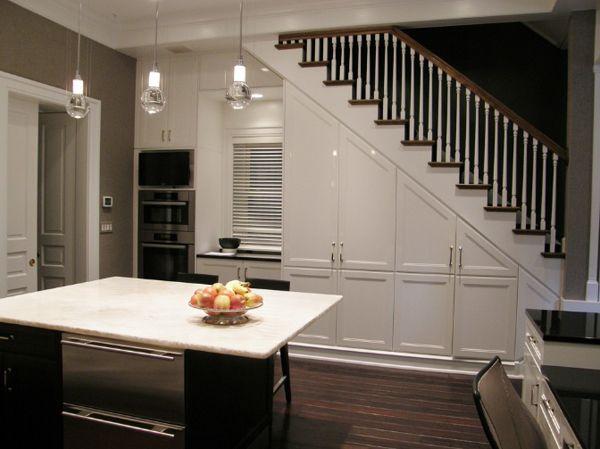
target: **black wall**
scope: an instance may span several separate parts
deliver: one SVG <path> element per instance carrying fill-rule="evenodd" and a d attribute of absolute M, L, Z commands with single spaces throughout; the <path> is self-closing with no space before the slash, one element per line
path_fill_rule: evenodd
<path fill-rule="evenodd" d="M 556 47 L 521 23 L 496 24 L 410 29 L 404 31 L 441 58 L 471 79 L 561 145 L 566 146 L 567 72 L 567 52 Z"/>

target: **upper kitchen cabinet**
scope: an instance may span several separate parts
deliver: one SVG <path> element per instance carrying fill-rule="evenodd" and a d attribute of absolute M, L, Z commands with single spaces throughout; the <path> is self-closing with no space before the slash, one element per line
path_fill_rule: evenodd
<path fill-rule="evenodd" d="M 166 95 L 167 101 L 165 109 L 161 113 L 149 115 L 143 111 L 139 101 L 136 102 L 136 148 L 176 148 L 180 149 L 195 148 L 197 143 L 198 74 L 198 57 L 185 55 L 160 59 L 159 64 L 161 75 L 161 87 Z M 151 58 L 138 59 L 138 69 L 136 93 L 138 98 L 147 84 L 148 74 L 152 67 L 153 62 Z"/>

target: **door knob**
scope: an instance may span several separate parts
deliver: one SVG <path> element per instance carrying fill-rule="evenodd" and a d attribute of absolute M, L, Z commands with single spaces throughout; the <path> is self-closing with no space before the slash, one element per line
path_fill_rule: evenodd
<path fill-rule="evenodd" d="M 29 265 L 30 267 L 34 267 L 36 263 L 36 260 L 33 258 L 29 260 Z"/>

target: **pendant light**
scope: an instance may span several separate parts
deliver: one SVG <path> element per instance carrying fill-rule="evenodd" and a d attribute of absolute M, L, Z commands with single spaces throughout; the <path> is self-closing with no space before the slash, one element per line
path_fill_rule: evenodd
<path fill-rule="evenodd" d="M 240 27 L 239 50 L 239 59 L 237 64 L 234 68 L 234 78 L 232 83 L 228 88 L 226 92 L 226 99 L 233 109 L 239 110 L 244 108 L 250 104 L 252 100 L 252 95 L 250 87 L 246 84 L 246 68 L 243 62 L 242 47 L 243 25 L 243 16 L 244 0 L 240 0 Z"/>
<path fill-rule="evenodd" d="M 78 29 L 77 56 L 77 65 L 75 77 L 72 83 L 72 90 L 71 95 L 66 105 L 66 111 L 69 116 L 76 119 L 81 119 L 87 116 L 90 107 L 87 99 L 84 93 L 84 83 L 80 75 L 80 63 L 81 41 L 81 28 L 82 6 L 81 0 L 79 4 Z"/>
<path fill-rule="evenodd" d="M 159 0 L 156 1 L 155 22 L 155 34 L 153 67 L 149 73 L 148 80 L 148 85 L 141 95 L 141 104 L 144 111 L 149 114 L 153 114 L 160 113 L 165 108 L 166 102 L 166 97 L 160 87 L 160 81 L 161 75 L 158 67 L 157 56 L 158 19 L 159 17 Z"/>

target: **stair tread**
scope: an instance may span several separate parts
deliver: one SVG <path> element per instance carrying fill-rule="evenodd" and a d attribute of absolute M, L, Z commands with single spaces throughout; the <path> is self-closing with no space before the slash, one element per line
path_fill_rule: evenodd
<path fill-rule="evenodd" d="M 429 161 L 428 164 L 432 167 L 462 167 L 463 163 L 461 162 L 449 161 L 450 162 L 438 161 Z"/>
<path fill-rule="evenodd" d="M 298 64 L 302 67 L 325 67 L 329 65 L 329 61 L 323 60 L 319 61 L 307 61 L 299 62 Z"/>
<path fill-rule="evenodd" d="M 517 207 L 507 206 L 486 206 L 483 208 L 487 211 L 498 212 L 517 212 L 521 209 Z"/>
<path fill-rule="evenodd" d="M 381 102 L 381 100 L 375 99 L 352 99 L 348 102 L 352 105 L 379 105 Z"/>
<path fill-rule="evenodd" d="M 327 86 L 349 85 L 353 85 L 355 81 L 351 80 L 326 80 L 322 82 Z"/>
<path fill-rule="evenodd" d="M 564 259 L 566 256 L 567 255 L 563 252 L 542 252 L 541 255 L 545 258 L 553 258 Z"/>
<path fill-rule="evenodd" d="M 408 123 L 408 120 L 404 119 L 377 119 L 379 120 L 374 120 L 375 124 L 380 125 L 404 125 Z"/>
<path fill-rule="evenodd" d="M 487 190 L 491 189 L 492 186 L 489 184 L 469 184 L 460 183 L 456 184 L 456 187 L 460 189 L 471 190 Z"/>
<path fill-rule="evenodd" d="M 275 48 L 279 50 L 294 49 L 300 49 L 304 47 L 304 43 L 279 43 L 275 45 Z"/>
<path fill-rule="evenodd" d="M 434 145 L 436 141 L 430 140 L 404 140 L 403 139 L 402 144 L 406 146 L 421 146 Z"/>
<path fill-rule="evenodd" d="M 544 235 L 548 233 L 549 232 L 545 230 L 531 229 L 521 229 L 515 228 L 517 229 L 513 229 L 513 233 L 514 233 L 518 235 Z"/>

